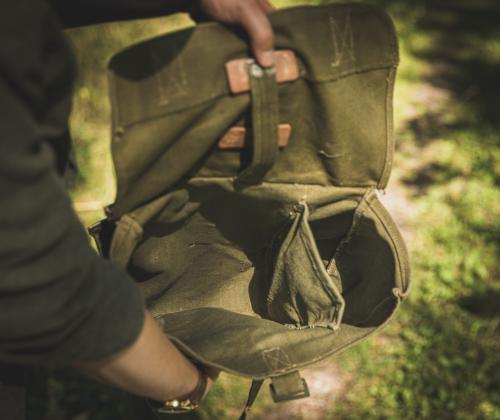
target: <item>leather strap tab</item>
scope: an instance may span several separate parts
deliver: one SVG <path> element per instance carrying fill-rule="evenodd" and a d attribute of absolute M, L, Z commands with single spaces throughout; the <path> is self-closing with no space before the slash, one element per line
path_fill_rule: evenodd
<path fill-rule="evenodd" d="M 218 142 L 218 148 L 224 150 L 241 149 L 245 147 L 247 139 L 246 140 L 247 132 L 246 127 L 235 126 L 237 127 L 231 127 Z M 278 146 L 281 147 L 286 147 L 288 144 L 290 139 L 292 128 L 290 124 L 279 124 L 278 129 L 279 133 Z"/>
<path fill-rule="evenodd" d="M 251 83 L 251 93 L 252 137 L 252 158 L 249 166 L 241 172 L 237 179 L 238 182 L 250 184 L 256 184 L 260 183 L 266 174 L 273 166 L 278 154 L 278 136 L 279 108 L 277 86 L 274 67 L 268 68 L 263 68 L 252 61 L 249 65 L 249 71 Z"/>
<path fill-rule="evenodd" d="M 274 402 L 281 402 L 304 398 L 311 396 L 306 382 L 300 375 L 298 371 L 290 372 L 292 373 L 271 378 L 270 390 Z"/>
<path fill-rule="evenodd" d="M 249 62 L 253 62 L 253 59 L 243 58 L 229 61 L 225 64 L 227 76 L 231 92 L 235 94 L 246 92 L 251 90 L 249 71 L 248 73 Z M 287 82 L 297 80 L 299 76 L 299 71 L 295 54 L 292 50 L 279 50 L 273 52 L 275 63 L 276 75 L 275 75 L 277 83 Z"/>

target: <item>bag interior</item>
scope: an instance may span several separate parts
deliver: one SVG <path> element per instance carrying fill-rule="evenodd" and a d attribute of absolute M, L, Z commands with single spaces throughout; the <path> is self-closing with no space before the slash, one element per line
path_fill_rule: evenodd
<path fill-rule="evenodd" d="M 269 187 L 275 194 L 260 191 L 262 187 L 243 193 L 231 190 L 230 183 L 211 184 L 201 183 L 176 192 L 165 208 L 145 225 L 143 239 L 134 252 L 128 270 L 140 284 L 150 309 L 164 326 L 165 332 L 187 352 L 200 361 L 238 374 L 255 377 L 281 373 L 335 353 L 354 341 L 362 338 L 388 320 L 398 305 L 399 299 L 392 289 L 399 287 L 403 290 L 403 278 L 393 237 L 372 207 L 376 197 L 373 193 L 362 195 L 343 193 L 329 203 L 331 190 L 318 186 L 319 192 L 312 191 L 310 202 L 296 199 L 301 192 L 297 187 L 286 185 L 273 185 Z"/>

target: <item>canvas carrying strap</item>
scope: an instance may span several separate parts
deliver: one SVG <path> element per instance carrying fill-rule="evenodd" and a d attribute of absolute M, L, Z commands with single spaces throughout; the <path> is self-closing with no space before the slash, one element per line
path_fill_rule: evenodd
<path fill-rule="evenodd" d="M 251 407 L 255 401 L 258 395 L 264 381 L 262 380 L 253 380 L 251 386 L 246 404 L 244 409 L 240 417 L 239 416 L 239 420 L 246 420 Z"/>
<path fill-rule="evenodd" d="M 279 107 L 275 67 L 264 68 L 260 66 L 252 60 L 248 65 L 248 71 L 250 79 L 251 101 L 252 135 L 252 155 L 250 165 L 242 171 L 237 178 L 237 182 L 248 184 L 256 184 L 260 183 L 265 175 L 273 166 L 278 154 L 279 122 Z"/>
<path fill-rule="evenodd" d="M 306 382 L 300 375 L 299 371 L 293 371 L 288 374 L 272 377 L 270 386 L 271 394 L 274 402 L 282 402 L 309 397 L 310 393 Z M 262 380 L 253 380 L 245 407 L 239 419 L 240 420 L 246 420 L 249 412 L 258 395 L 264 381 Z"/>

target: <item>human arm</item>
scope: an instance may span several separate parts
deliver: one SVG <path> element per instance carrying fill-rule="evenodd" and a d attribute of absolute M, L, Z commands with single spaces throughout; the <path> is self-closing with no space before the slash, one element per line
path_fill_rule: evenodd
<path fill-rule="evenodd" d="M 197 20 L 213 20 L 232 25 L 238 25 L 244 28 L 249 36 L 253 54 L 261 65 L 267 67 L 273 64 L 272 52 L 273 48 L 273 31 L 267 15 L 274 10 L 269 0 L 75 0 L 71 1 L 63 0 L 49 0 L 64 27 L 71 27 L 123 20 L 156 17 L 179 12 L 188 12 Z"/>
<path fill-rule="evenodd" d="M 180 354 L 148 314 L 144 315 L 144 304 L 140 291 L 127 274 L 99 257 L 91 250 L 84 231 L 75 213 L 58 168 L 55 150 L 66 143 L 72 68 L 68 50 L 54 23 L 50 25 L 51 16 L 43 7 L 44 1 L 33 4 L 27 0 L 19 0 L 14 7 L 1 10 L 0 17 L 0 187 L 0 362 L 26 364 L 75 365 L 124 389 L 154 398 L 182 397 L 196 385 L 195 367 Z M 31 29 L 26 32 L 20 22 Z"/>
<path fill-rule="evenodd" d="M 196 386 L 199 375 L 197 368 L 181 354 L 158 326 L 150 314 L 146 311 L 144 326 L 139 337 L 133 345 L 108 359 L 96 362 L 78 362 L 73 365 L 91 376 L 95 376 L 126 391 L 158 401 L 164 401 L 174 399 L 184 399 L 192 393 Z M 216 376 L 212 375 L 208 379 L 207 392 Z"/>
<path fill-rule="evenodd" d="M 55 150 L 68 144 L 67 121 L 70 104 L 72 69 L 70 56 L 63 39 L 58 33 L 56 24 L 50 25 L 51 16 L 44 7 L 45 3 L 19 0 L 0 12 L 0 169 L 0 359 L 7 362 L 24 363 L 66 364 L 76 359 L 100 359 L 115 353 L 132 344 L 142 328 L 144 305 L 141 293 L 128 275 L 100 258 L 91 250 L 83 228 L 72 208 L 71 202 L 58 168 Z"/>
<path fill-rule="evenodd" d="M 158 17 L 180 12 L 189 12 L 192 8 L 197 6 L 197 0 L 74 0 L 70 1 L 66 0 L 48 0 L 64 27 L 67 28 L 127 20 Z"/>

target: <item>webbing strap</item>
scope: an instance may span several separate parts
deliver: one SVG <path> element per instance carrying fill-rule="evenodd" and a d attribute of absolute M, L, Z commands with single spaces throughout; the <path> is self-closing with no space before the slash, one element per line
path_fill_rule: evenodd
<path fill-rule="evenodd" d="M 256 398 L 257 397 L 263 383 L 263 380 L 253 380 L 252 383 L 244 410 L 239 419 L 240 420 L 246 420 L 247 418 L 248 413 Z"/>
<path fill-rule="evenodd" d="M 252 117 L 252 156 L 250 165 L 244 170 L 240 174 L 237 179 L 238 182 L 254 184 L 260 183 L 265 175 L 272 167 L 277 158 L 278 150 L 278 140 L 279 110 L 277 86 L 275 78 L 275 67 L 265 68 L 260 67 L 257 63 L 251 61 L 249 64 L 249 71 L 251 87 Z"/>
<path fill-rule="evenodd" d="M 131 256 L 135 248 L 142 238 L 143 230 L 141 226 L 134 218 L 127 214 L 120 218 L 116 225 L 110 247 L 109 254 L 110 259 L 117 265 L 122 268 L 126 268 L 129 262 Z"/>

